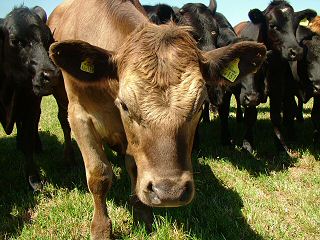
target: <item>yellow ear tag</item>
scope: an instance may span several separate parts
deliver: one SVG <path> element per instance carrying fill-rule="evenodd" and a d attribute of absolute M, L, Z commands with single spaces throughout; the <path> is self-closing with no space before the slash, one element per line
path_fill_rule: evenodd
<path fill-rule="evenodd" d="M 238 76 L 239 76 L 240 72 L 238 65 L 240 61 L 240 59 L 238 58 L 236 58 L 228 64 L 228 66 L 223 69 L 220 73 L 220 74 L 228 80 L 232 82 L 234 82 Z"/>
<path fill-rule="evenodd" d="M 94 65 L 93 65 L 91 60 L 88 58 L 86 59 L 82 62 L 81 63 L 80 69 L 85 72 L 93 74 L 94 72 Z"/>
<path fill-rule="evenodd" d="M 309 20 L 306 18 L 305 18 L 301 20 L 299 24 L 300 25 L 306 27 L 308 27 L 309 23 Z"/>

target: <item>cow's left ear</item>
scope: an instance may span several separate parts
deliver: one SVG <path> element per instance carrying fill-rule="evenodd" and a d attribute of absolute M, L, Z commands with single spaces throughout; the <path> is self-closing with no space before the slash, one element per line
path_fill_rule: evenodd
<path fill-rule="evenodd" d="M 205 59 L 202 70 L 203 75 L 207 83 L 211 85 L 215 85 L 223 77 L 227 79 L 232 82 L 244 76 L 257 71 L 260 67 L 266 57 L 266 47 L 262 43 L 258 43 L 250 41 L 245 41 L 237 43 L 224 47 L 220 48 L 207 52 L 203 53 L 204 59 Z"/>
<path fill-rule="evenodd" d="M 31 9 L 31 11 L 38 15 L 43 22 L 46 23 L 47 21 L 47 15 L 44 9 L 38 6 L 35 6 L 35 7 Z"/>
<path fill-rule="evenodd" d="M 86 84 L 102 81 L 108 79 L 117 79 L 117 66 L 112 53 L 108 51 L 92 45 L 86 42 L 78 40 L 65 40 L 67 41 L 56 42 L 50 46 L 50 57 L 56 65 L 73 77 L 74 79 Z"/>
<path fill-rule="evenodd" d="M 249 11 L 248 15 L 250 19 L 253 24 L 260 24 L 265 22 L 265 17 L 263 13 L 263 12 L 258 9 L 253 9 Z"/>
<path fill-rule="evenodd" d="M 294 13 L 294 29 L 298 29 L 297 28 L 302 20 L 306 20 L 306 21 L 310 22 L 317 16 L 317 12 L 311 9 L 307 9 L 297 12 Z"/>

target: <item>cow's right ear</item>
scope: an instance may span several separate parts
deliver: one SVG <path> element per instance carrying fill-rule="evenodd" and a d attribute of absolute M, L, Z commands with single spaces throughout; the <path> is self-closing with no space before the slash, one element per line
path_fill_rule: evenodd
<path fill-rule="evenodd" d="M 265 21 L 265 17 L 263 13 L 264 12 L 262 12 L 258 9 L 253 9 L 249 11 L 248 15 L 252 23 L 257 24 L 264 23 Z"/>
<path fill-rule="evenodd" d="M 217 8 L 217 4 L 216 0 L 210 0 L 209 6 L 208 7 L 212 13 L 214 15 L 215 15 Z"/>
<path fill-rule="evenodd" d="M 203 55 L 204 59 L 202 71 L 204 79 L 206 80 L 207 84 L 215 86 L 215 85 L 219 84 L 220 80 L 222 77 L 232 82 L 236 81 L 242 77 L 255 72 L 259 69 L 261 65 L 264 61 L 266 57 L 266 48 L 263 44 L 250 41 L 245 41 L 219 48 L 208 52 L 204 52 Z"/>
<path fill-rule="evenodd" d="M 77 40 L 67 40 L 52 44 L 50 47 L 50 56 L 54 63 L 64 71 L 76 79 L 88 83 L 93 83 L 101 80 L 106 78 L 110 78 L 117 79 L 117 66 L 112 53 L 83 41 Z"/>
<path fill-rule="evenodd" d="M 30 10 L 40 17 L 40 18 L 45 24 L 47 21 L 47 15 L 44 9 L 38 6 L 36 6 L 34 7 Z"/>

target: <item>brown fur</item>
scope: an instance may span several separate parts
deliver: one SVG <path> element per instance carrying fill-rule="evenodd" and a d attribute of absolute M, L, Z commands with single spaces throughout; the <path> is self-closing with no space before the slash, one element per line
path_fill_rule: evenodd
<path fill-rule="evenodd" d="M 105 198 L 112 181 L 112 168 L 103 150 L 102 144 L 106 143 L 126 156 L 126 165 L 131 179 L 135 211 L 141 214 L 140 216 L 150 228 L 152 222 L 150 208 L 145 206 L 178 206 L 187 204 L 192 200 L 194 193 L 194 186 L 191 159 L 191 152 L 195 130 L 201 114 L 201 106 L 207 96 L 205 86 L 206 82 L 215 82 L 215 78 L 224 66 L 236 57 L 241 57 L 240 70 L 245 74 L 255 70 L 264 59 L 265 47 L 260 44 L 245 42 L 215 53 L 205 55 L 196 48 L 196 44 L 189 34 L 189 28 L 178 27 L 173 24 L 158 26 L 148 23 L 148 19 L 129 1 L 120 0 L 108 1 L 94 0 L 90 1 L 72 0 L 57 8 L 49 18 L 50 27 L 56 28 L 55 38 L 60 41 L 74 38 L 84 41 L 65 41 L 52 45 L 50 49 L 51 56 L 56 64 L 61 67 L 69 100 L 68 110 L 70 123 L 84 160 L 88 186 L 94 200 L 94 215 L 91 227 L 91 235 L 93 239 L 109 239 L 111 235 L 111 224 L 106 209 Z M 85 73 L 79 68 L 83 59 L 91 59 L 97 72 Z M 93 20 L 83 21 L 91 14 Z M 89 9 L 85 13 L 82 9 Z M 256 66 L 252 65 L 256 60 Z M 244 57 L 239 55 L 249 55 Z"/>
<path fill-rule="evenodd" d="M 318 16 L 314 18 L 309 24 L 309 28 L 314 32 L 320 35 L 320 16 Z"/>

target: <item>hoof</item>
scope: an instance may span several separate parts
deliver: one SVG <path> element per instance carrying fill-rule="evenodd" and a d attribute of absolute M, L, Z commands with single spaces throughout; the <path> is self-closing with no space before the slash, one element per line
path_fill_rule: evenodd
<path fill-rule="evenodd" d="M 43 186 L 41 182 L 39 177 L 35 175 L 31 175 L 29 176 L 28 177 L 28 181 L 29 185 L 34 192 L 37 192 L 42 190 Z"/>
<path fill-rule="evenodd" d="M 246 140 L 243 140 L 242 149 L 245 150 L 251 154 L 253 153 L 253 148 L 251 143 L 250 145 L 250 142 Z"/>

